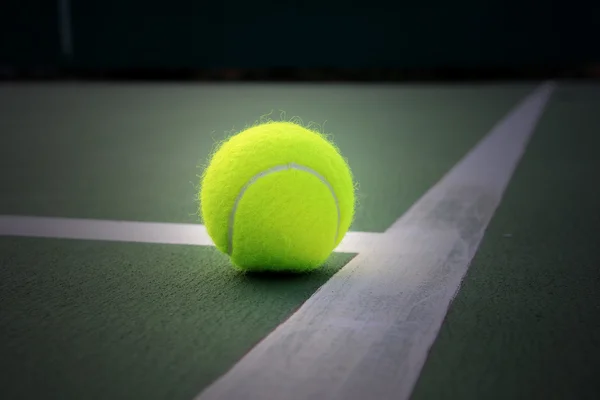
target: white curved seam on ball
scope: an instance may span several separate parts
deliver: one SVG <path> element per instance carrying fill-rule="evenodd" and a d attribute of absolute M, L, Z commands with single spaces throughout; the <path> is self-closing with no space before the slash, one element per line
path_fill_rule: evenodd
<path fill-rule="evenodd" d="M 337 243 L 341 220 L 341 213 L 338 199 L 332 186 L 323 176 L 316 171 L 308 167 L 294 163 L 289 163 L 287 164 L 279 165 L 272 167 L 253 176 L 243 187 L 240 191 L 236 199 L 229 218 L 228 235 L 228 243 L 227 254 L 232 255 L 233 253 L 233 227 L 238 206 L 248 188 L 259 179 L 270 174 L 286 170 L 295 169 L 301 171 L 307 172 L 319 179 L 322 183 L 326 185 L 330 192 L 334 200 L 336 206 L 337 216 L 336 232 L 334 238 L 334 244 Z"/>

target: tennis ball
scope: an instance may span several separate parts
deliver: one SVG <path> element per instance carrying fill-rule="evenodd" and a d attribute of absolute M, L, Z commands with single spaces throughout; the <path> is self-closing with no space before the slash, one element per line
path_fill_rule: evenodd
<path fill-rule="evenodd" d="M 335 146 L 321 134 L 294 123 L 273 121 L 251 127 L 229 138 L 214 153 L 201 178 L 200 213 L 208 233 L 218 249 L 229 255 L 235 267 L 245 271 L 289 271 L 300 272 L 316 269 L 325 261 L 349 229 L 354 213 L 354 185 L 350 168 Z"/>

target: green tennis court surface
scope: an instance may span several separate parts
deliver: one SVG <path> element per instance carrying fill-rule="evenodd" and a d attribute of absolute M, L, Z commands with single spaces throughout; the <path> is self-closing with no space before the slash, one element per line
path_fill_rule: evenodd
<path fill-rule="evenodd" d="M 0 215 L 198 224 L 196 190 L 201 167 L 217 141 L 270 112 L 324 124 L 351 165 L 359 186 L 359 208 L 351 231 L 383 233 L 433 186 L 538 84 L 533 84 L 459 86 L 197 85 L 109 85 L 73 84 L 0 86 L 0 189 Z M 306 276 L 243 276 L 230 269 L 227 258 L 209 246 L 200 246 L 3 236 L 0 244 L 0 398 L 192 400 L 288 318 L 355 255 L 335 252 L 322 270 Z M 600 255 L 596 250 L 600 196 L 598 186 L 600 113 L 600 87 L 563 83 L 555 89 L 441 327 L 412 393 L 412 399 L 593 399 L 600 387 L 594 371 L 600 370 Z"/>

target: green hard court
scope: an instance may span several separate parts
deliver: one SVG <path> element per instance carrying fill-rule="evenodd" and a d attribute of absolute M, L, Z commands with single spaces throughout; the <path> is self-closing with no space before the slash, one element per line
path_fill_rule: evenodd
<path fill-rule="evenodd" d="M 329 132 L 350 164 L 358 184 L 358 209 L 352 232 L 383 232 L 447 172 L 522 99 L 537 87 L 539 82 L 495 85 L 232 85 L 122 84 L 3 84 L 0 88 L 0 189 L 0 215 L 99 220 L 200 224 L 197 214 L 198 177 L 209 155 L 219 141 L 269 113 L 274 118 L 298 117 Z M 335 252 L 320 270 L 306 275 L 241 274 L 232 269 L 226 256 L 207 246 L 4 236 L 0 237 L 0 398 L 191 400 L 291 315 L 356 254 Z M 597 183 L 599 170 L 600 86 L 559 83 L 551 98 L 441 328 L 413 392 L 412 399 L 591 399 L 600 388 L 594 372 L 600 369 L 599 256 L 596 250 L 600 193 Z"/>

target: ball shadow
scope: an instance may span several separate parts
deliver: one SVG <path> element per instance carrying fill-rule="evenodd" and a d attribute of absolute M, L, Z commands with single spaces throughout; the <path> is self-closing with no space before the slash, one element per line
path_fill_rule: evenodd
<path fill-rule="evenodd" d="M 249 280 L 257 282 L 282 282 L 295 281 L 313 278 L 320 275 L 318 270 L 314 271 L 299 272 L 287 271 L 251 271 L 241 272 L 240 275 Z"/>

